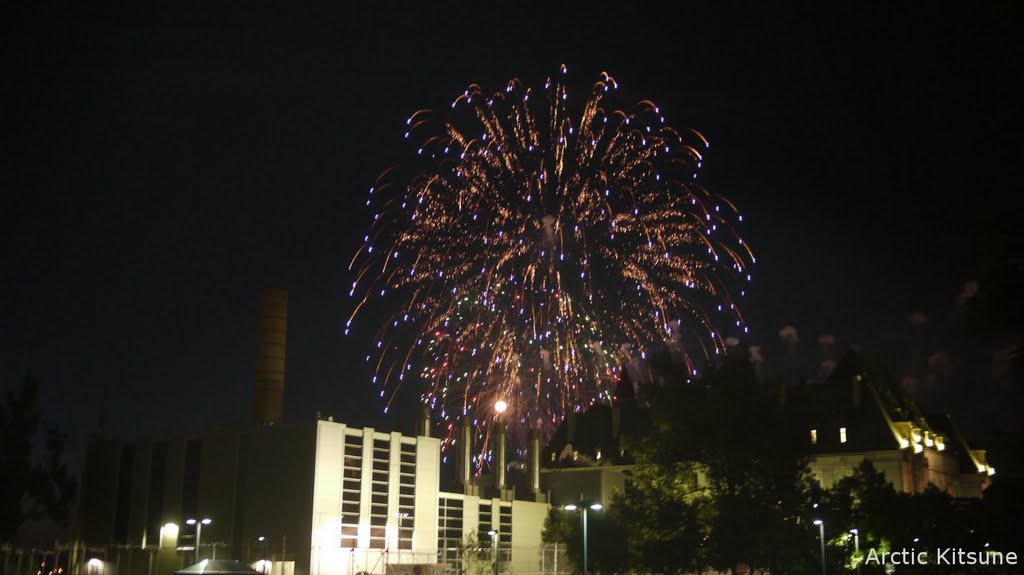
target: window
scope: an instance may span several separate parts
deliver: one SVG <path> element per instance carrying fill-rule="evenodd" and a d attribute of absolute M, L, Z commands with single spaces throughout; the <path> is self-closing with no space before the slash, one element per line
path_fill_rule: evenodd
<path fill-rule="evenodd" d="M 478 528 L 478 539 L 480 546 L 486 548 L 491 545 L 490 531 L 494 530 L 492 518 L 492 505 L 491 501 L 487 500 L 479 503 Z"/>
<path fill-rule="evenodd" d="M 810 430 L 810 434 L 811 444 L 813 445 L 817 444 L 817 431 L 816 429 L 812 429 Z"/>
<path fill-rule="evenodd" d="M 839 431 L 840 433 L 840 442 L 842 443 L 846 443 L 847 441 L 847 431 L 845 427 L 841 427 Z"/>
<path fill-rule="evenodd" d="M 398 549 L 412 549 L 415 503 L 415 477 L 416 447 L 415 443 L 404 443 L 400 444 L 399 458 L 398 491 L 398 511 L 394 514 L 397 518 L 398 528 Z"/>
<path fill-rule="evenodd" d="M 358 537 L 358 527 L 360 514 L 363 441 L 362 435 L 346 434 L 344 444 L 344 457 L 342 481 L 341 514 L 341 547 L 352 548 L 357 547 Z"/>
<path fill-rule="evenodd" d="M 460 558 L 460 548 L 463 542 L 463 499 L 441 497 L 439 501 L 438 524 L 438 557 L 440 562 L 456 565 Z"/>
<path fill-rule="evenodd" d="M 501 561 L 511 561 L 511 536 L 512 514 L 512 507 L 511 503 L 501 502 L 499 505 L 499 519 L 497 529 L 499 533 L 499 557 Z"/>

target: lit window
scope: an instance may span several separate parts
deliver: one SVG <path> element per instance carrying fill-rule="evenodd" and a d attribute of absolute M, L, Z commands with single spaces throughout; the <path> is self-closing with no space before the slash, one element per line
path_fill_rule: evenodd
<path fill-rule="evenodd" d="M 847 441 L 847 431 L 845 427 L 841 427 L 839 431 L 840 433 L 840 442 L 842 443 L 846 443 Z"/>
<path fill-rule="evenodd" d="M 811 443 L 813 445 L 817 443 L 817 430 L 815 429 L 811 429 L 810 431 Z"/>

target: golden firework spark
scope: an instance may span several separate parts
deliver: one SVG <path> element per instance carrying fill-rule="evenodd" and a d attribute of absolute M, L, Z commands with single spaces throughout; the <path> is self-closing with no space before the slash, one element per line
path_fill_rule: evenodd
<path fill-rule="evenodd" d="M 375 383 L 389 403 L 403 382 L 411 380 L 427 405 L 439 412 L 450 432 L 461 418 L 476 421 L 484 435 L 497 416 L 492 407 L 502 401 L 501 423 L 521 433 L 536 427 L 546 438 L 566 415 L 608 397 L 625 349 L 639 354 L 655 345 L 675 345 L 689 370 L 726 345 L 718 326 L 746 330 L 729 286 L 748 280 L 754 257 L 734 228 L 743 219 L 731 202 L 710 192 L 695 181 L 709 142 L 699 133 L 670 128 L 655 103 L 645 100 L 627 110 L 605 107 L 619 86 L 604 72 L 574 115 L 566 85 L 552 78 L 536 93 L 513 79 L 503 92 L 488 94 L 473 84 L 441 114 L 422 109 L 408 118 L 406 137 L 416 142 L 421 169 L 405 179 L 385 171 L 367 202 L 374 214 L 371 229 L 349 267 L 357 274 L 350 294 L 358 299 L 349 326 L 371 297 L 392 298 L 394 314 L 380 327 L 367 360 L 376 363 Z"/>

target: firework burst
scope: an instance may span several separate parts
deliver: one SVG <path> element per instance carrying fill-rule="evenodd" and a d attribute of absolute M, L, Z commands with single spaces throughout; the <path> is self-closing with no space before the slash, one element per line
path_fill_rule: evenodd
<path fill-rule="evenodd" d="M 405 137 L 416 143 L 420 169 L 408 177 L 385 171 L 367 201 L 373 212 L 372 228 L 349 266 L 356 274 L 350 294 L 358 299 L 349 326 L 372 297 L 392 298 L 391 315 L 376 334 L 368 360 L 377 366 L 373 382 L 389 403 L 402 385 L 411 385 L 443 420 L 450 440 L 456 421 L 475 421 L 485 438 L 497 420 L 518 436 L 535 427 L 545 440 L 567 414 L 608 398 L 624 355 L 668 344 L 692 372 L 708 356 L 726 348 L 720 329 L 746 330 L 732 294 L 742 291 L 754 257 L 733 228 L 742 218 L 731 203 L 695 182 L 708 143 L 698 132 L 669 128 L 655 103 L 645 100 L 627 110 L 607 107 L 619 85 L 604 73 L 583 102 L 576 104 L 560 79 L 549 79 L 542 90 L 532 91 L 513 79 L 502 92 L 490 94 L 473 84 L 443 112 L 418 111 L 408 119 Z"/>

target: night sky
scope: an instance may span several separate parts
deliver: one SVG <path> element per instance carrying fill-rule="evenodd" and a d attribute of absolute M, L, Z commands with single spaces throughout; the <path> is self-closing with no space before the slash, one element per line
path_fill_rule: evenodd
<path fill-rule="evenodd" d="M 176 9 L 166 12 L 135 5 L 104 9 L 27 5 L 4 9 L 0 260 L 0 392 L 12 389 L 29 370 L 42 381 L 45 418 L 59 422 L 79 446 L 104 414 L 111 432 L 124 436 L 248 425 L 255 358 L 259 289 L 270 285 L 291 291 L 285 417 L 310 418 L 318 410 L 348 423 L 394 428 L 402 422 L 383 414 L 362 359 L 369 332 L 341 335 L 351 307 L 347 265 L 371 219 L 361 204 L 382 168 L 414 160 L 415 148 L 401 137 L 406 117 L 418 108 L 445 106 L 471 82 L 496 91 L 516 76 L 535 86 L 567 63 L 570 85 L 584 91 L 607 69 L 633 100 L 654 99 L 674 127 L 699 129 L 712 143 L 701 178 L 708 187 L 737 203 L 746 218 L 742 234 L 759 255 L 746 311 L 752 331 L 742 344 L 759 346 L 768 370 L 795 363 L 809 379 L 853 344 L 875 353 L 932 409 L 950 409 L 976 438 L 1014 418 L 1009 402 L 1021 399 L 999 362 L 1007 340 L 968 334 L 958 298 L 980 276 L 988 217 L 1021 210 L 1022 13 L 1019 3 L 1009 2 L 872 8 L 856 3 L 847 10 L 771 6 L 724 9 L 716 3 L 683 3 L 670 12 L 642 6 L 560 12 L 503 2 L 493 13 L 473 4 L 432 6 L 413 12 L 372 2 L 374 12 L 358 12 L 337 1 L 314 8 Z"/>

